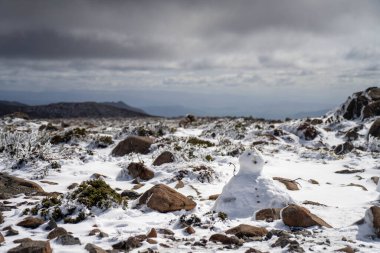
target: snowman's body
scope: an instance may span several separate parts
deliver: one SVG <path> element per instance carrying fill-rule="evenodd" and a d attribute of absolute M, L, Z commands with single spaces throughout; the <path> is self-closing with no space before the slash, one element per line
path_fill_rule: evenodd
<path fill-rule="evenodd" d="M 224 212 L 231 218 L 241 218 L 253 216 L 256 211 L 266 208 L 280 208 L 294 202 L 290 196 L 271 179 L 262 175 L 261 173 L 265 162 L 262 156 L 257 150 L 244 152 L 239 158 L 240 168 L 238 174 L 232 177 L 229 182 L 225 185 L 221 194 L 216 201 L 213 210 L 219 212 Z"/>

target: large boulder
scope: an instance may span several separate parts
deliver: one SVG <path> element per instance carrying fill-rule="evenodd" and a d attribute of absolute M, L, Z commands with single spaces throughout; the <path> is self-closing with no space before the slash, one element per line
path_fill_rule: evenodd
<path fill-rule="evenodd" d="M 372 228 L 375 234 L 379 239 L 380 237 L 380 207 L 378 206 L 371 206 L 366 212 L 365 216 L 365 220 Z"/>
<path fill-rule="evenodd" d="M 28 195 L 36 193 L 45 193 L 43 189 L 36 183 L 6 174 L 7 173 L 0 173 L 0 193 L 1 193 L 3 197 L 9 198 L 19 194 L 24 194 Z"/>
<path fill-rule="evenodd" d="M 162 153 L 154 160 L 153 165 L 155 166 L 159 166 L 166 163 L 170 163 L 174 162 L 174 156 L 171 152 L 167 151 L 165 151 Z"/>
<path fill-rule="evenodd" d="M 340 115 L 344 118 L 348 120 L 359 119 L 364 119 L 369 118 L 380 115 L 380 88 L 376 87 L 371 87 L 363 91 L 354 93 L 353 95 L 349 97 L 345 103 L 341 105 L 339 109 L 335 114 Z"/>
<path fill-rule="evenodd" d="M 193 209 L 197 205 L 194 201 L 171 188 L 163 184 L 159 184 L 154 186 L 144 193 L 139 199 L 139 204 L 146 204 L 150 208 L 163 213 L 167 212 L 176 211 L 184 209 L 188 211 Z"/>
<path fill-rule="evenodd" d="M 379 138 L 380 140 L 380 118 L 379 118 L 375 120 L 372 124 L 368 132 L 368 137 L 373 136 L 371 137 Z"/>
<path fill-rule="evenodd" d="M 230 229 L 226 231 L 226 234 L 232 234 L 238 237 L 238 238 L 249 237 L 262 237 L 266 235 L 267 235 L 268 232 L 267 229 L 261 227 L 257 227 L 245 224 L 241 224 L 237 226 Z"/>
<path fill-rule="evenodd" d="M 49 241 L 39 241 L 27 240 L 23 240 L 20 245 L 16 247 L 9 250 L 8 253 L 52 253 L 52 249 L 51 249 Z"/>
<path fill-rule="evenodd" d="M 307 209 L 303 207 L 293 204 L 291 204 L 283 209 L 281 213 L 281 217 L 285 225 L 292 227 L 303 227 L 305 228 L 313 226 L 322 226 L 330 228 L 332 228 L 332 226 L 330 225 L 322 219 L 313 214 Z"/>
<path fill-rule="evenodd" d="M 153 140 L 151 138 L 147 137 L 133 136 L 129 136 L 124 140 L 118 143 L 118 144 L 112 151 L 112 155 L 115 156 L 123 156 L 127 154 L 134 153 L 146 154 L 149 153 L 150 146 L 153 144 Z"/>
<path fill-rule="evenodd" d="M 41 225 L 45 223 L 45 221 L 41 219 L 34 217 L 27 217 L 22 221 L 18 223 L 17 222 L 17 226 L 21 226 L 21 227 L 34 229 L 39 227 Z"/>

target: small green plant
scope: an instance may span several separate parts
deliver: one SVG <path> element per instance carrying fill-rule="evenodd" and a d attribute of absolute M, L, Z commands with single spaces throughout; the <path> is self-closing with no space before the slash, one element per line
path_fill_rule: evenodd
<path fill-rule="evenodd" d="M 205 159 L 210 162 L 214 160 L 214 158 L 210 155 L 206 155 Z"/>
<path fill-rule="evenodd" d="M 224 220 L 228 219 L 228 215 L 226 213 L 222 212 L 218 212 L 218 219 L 219 217 L 222 221 L 226 221 Z"/>
<path fill-rule="evenodd" d="M 187 140 L 187 144 L 188 143 L 192 145 L 206 147 L 212 147 L 216 145 L 211 142 L 206 140 L 199 139 L 195 137 L 191 137 Z"/>

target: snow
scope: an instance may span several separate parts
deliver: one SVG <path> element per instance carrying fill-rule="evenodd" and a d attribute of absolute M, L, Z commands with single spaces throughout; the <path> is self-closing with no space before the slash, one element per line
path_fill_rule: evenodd
<path fill-rule="evenodd" d="M 311 227 L 307 229 L 313 236 L 307 238 L 295 236 L 306 252 L 330 252 L 348 245 L 367 253 L 380 252 L 380 240 L 370 236 L 373 232 L 368 224 L 358 225 L 353 224 L 364 217 L 369 222 L 366 211 L 371 205 L 378 204 L 380 185 L 374 184 L 370 177 L 379 176 L 380 154 L 367 149 L 369 143 L 365 137 L 371 122 L 345 121 L 338 124 L 316 126 L 320 135 L 313 141 L 302 140 L 293 129 L 300 121 L 293 121 L 280 123 L 258 122 L 241 119 L 222 118 L 202 121 L 188 128 L 178 128 L 178 120 L 146 119 L 91 121 L 95 126 L 89 130 L 91 135 L 106 134 L 113 136 L 115 143 L 104 149 L 92 149 L 92 155 L 87 152 L 91 138 L 51 146 L 48 156 L 62 165 L 60 169 L 49 169 L 43 178 L 37 177 L 40 169 L 50 165 L 44 160 L 37 160 L 20 169 L 11 170 L 14 160 L 0 152 L 0 171 L 39 183 L 45 191 L 67 193 L 69 185 L 87 180 L 96 172 L 105 176 L 105 180 L 113 189 L 130 190 L 135 186 L 132 181 L 123 171 L 123 164 L 141 161 L 155 172 L 155 177 L 135 191 L 141 194 L 156 184 L 163 183 L 174 188 L 178 181 L 178 172 L 187 170 L 189 174 L 181 179 L 185 186 L 176 190 L 186 196 L 192 197 L 197 204 L 195 210 L 160 213 L 145 207 L 134 207 L 132 200 L 126 210 L 119 207 L 95 214 L 78 224 L 66 224 L 61 221 L 57 224 L 81 239 L 82 245 L 64 246 L 57 244 L 54 240 L 50 242 L 54 252 L 85 252 L 85 243 L 92 243 L 107 250 L 114 244 L 131 236 L 148 233 L 151 228 L 167 228 L 172 230 L 177 241 L 173 241 L 161 235 L 157 238 L 158 243 L 168 244 L 171 248 L 144 243 L 142 247 L 131 251 L 136 252 L 149 248 L 164 252 L 219 252 L 223 246 L 208 242 L 206 248 L 191 246 L 195 242 L 243 223 L 273 229 L 290 230 L 279 220 L 270 223 L 254 220 L 254 212 L 263 208 L 280 207 L 293 202 L 301 204 L 306 200 L 318 202 L 327 206 L 303 205 L 331 225 L 331 229 Z M 138 126 L 154 125 L 168 125 L 164 136 L 158 137 L 149 154 L 145 155 L 132 154 L 122 157 L 110 157 L 111 150 Z M 0 248 L 0 252 L 6 252 L 17 245 L 14 240 L 28 237 L 34 240 L 46 240 L 47 233 L 42 226 L 33 230 L 14 225 L 24 218 L 21 211 L 44 198 L 37 196 L 31 198 L 21 195 L 8 200 L 19 208 L 3 212 L 5 220 L 0 229 L 11 225 L 21 233 L 17 236 L 5 237 L 6 241 Z M 343 156 L 336 156 L 332 151 L 332 147 L 345 141 L 341 133 L 362 123 L 359 140 L 353 141 L 354 146 L 363 147 Z M 251 247 L 268 252 L 283 252 L 287 249 L 270 247 L 279 238 L 275 236 L 267 241 L 257 241 L 247 242 L 239 249 L 224 249 L 224 251 L 243 252 Z M 199 216 L 206 227 L 193 227 L 197 232 L 189 237 L 178 224 L 179 216 L 191 214 Z M 0 124 L 2 130 L 14 126 L 22 130 L 29 129 L 35 133 L 44 121 L 31 121 L 19 120 L 12 122 L 3 120 Z M 176 159 L 174 163 L 152 166 L 153 160 L 162 152 L 168 150 L 174 152 Z M 274 176 L 296 180 L 300 187 L 300 191 L 288 191 L 283 184 L 272 180 Z M 210 181 L 199 182 L 197 172 L 192 169 L 202 165 L 207 166 L 213 173 Z M 188 137 L 197 137 L 217 144 L 208 148 L 192 146 L 186 143 Z M 95 224 L 103 231 L 110 235 L 106 239 L 87 235 Z M 338 174 L 334 172 L 343 169 L 364 169 L 364 173 Z M 228 213 L 229 219 L 222 221 L 211 210 Z M 284 135 L 272 137 L 275 128 L 284 130 Z M 84 121 L 70 121 L 73 127 L 78 126 L 84 127 Z M 230 151 L 246 149 L 239 158 Z M 212 194 L 221 194 L 217 201 L 207 199 Z M 363 185 L 367 191 L 355 186 L 347 186 L 352 183 Z M 265 141 L 254 148 L 252 142 Z M 54 181 L 56 185 L 41 182 L 41 180 Z M 310 184 L 309 179 L 317 180 L 319 184 Z M 213 160 L 204 159 L 209 154 Z M 331 244 L 325 244 L 328 237 Z M 342 237 L 346 237 L 348 241 L 342 241 Z"/>

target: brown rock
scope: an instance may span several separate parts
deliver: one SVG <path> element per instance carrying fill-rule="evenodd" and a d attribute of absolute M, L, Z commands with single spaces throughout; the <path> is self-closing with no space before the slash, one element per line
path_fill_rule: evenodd
<path fill-rule="evenodd" d="M 93 229 L 89 232 L 89 236 L 93 236 L 101 232 L 101 230 L 97 228 L 94 229 Z"/>
<path fill-rule="evenodd" d="M 374 176 L 370 178 L 372 179 L 371 180 L 377 185 L 379 181 L 379 177 L 378 176 Z"/>
<path fill-rule="evenodd" d="M 313 179 L 309 179 L 308 181 L 309 183 L 319 185 L 319 182 Z"/>
<path fill-rule="evenodd" d="M 166 163 L 170 163 L 174 162 L 174 156 L 171 152 L 167 151 L 165 151 L 162 153 L 154 160 L 153 165 L 155 166 L 159 166 Z"/>
<path fill-rule="evenodd" d="M 143 194 L 139 199 L 139 204 L 147 204 L 148 207 L 157 211 L 165 213 L 166 212 L 176 211 L 184 209 L 188 211 L 196 207 L 196 203 L 192 200 L 171 188 L 163 184 L 159 184 L 154 186 Z"/>
<path fill-rule="evenodd" d="M 327 223 L 322 219 L 313 214 L 307 209 L 303 207 L 297 205 L 291 204 L 283 209 L 281 214 L 284 224 L 291 227 L 304 227 L 304 228 L 312 226 L 322 226 L 330 228 L 332 228 L 332 226 Z"/>
<path fill-rule="evenodd" d="M 362 185 L 353 183 L 349 183 L 351 184 L 347 184 L 346 186 L 351 186 L 358 187 L 365 191 L 368 191 L 367 188 Z"/>
<path fill-rule="evenodd" d="M 37 184 L 31 181 L 25 180 L 17 177 L 11 176 L 5 173 L 0 173 L 0 193 L 2 193 L 2 195 L 10 197 L 14 196 L 18 194 L 22 194 L 29 195 L 35 193 L 45 193 L 43 189 Z"/>
<path fill-rule="evenodd" d="M 1 225 L 4 221 L 4 218 L 2 213 L 0 210 L 0 223 Z"/>
<path fill-rule="evenodd" d="M 174 232 L 172 230 L 165 228 L 159 228 L 157 232 L 160 234 L 169 235 L 174 235 Z"/>
<path fill-rule="evenodd" d="M 87 243 L 85 247 L 86 250 L 90 253 L 105 253 L 108 252 L 99 247 L 93 244 L 89 243 Z"/>
<path fill-rule="evenodd" d="M 133 136 L 129 136 L 124 140 L 118 143 L 118 145 L 113 149 L 111 154 L 114 156 L 123 156 L 127 154 L 134 153 L 146 154 L 149 153 L 150 146 L 153 144 L 153 140 L 151 138 L 147 137 Z"/>
<path fill-rule="evenodd" d="M 366 217 L 371 219 L 366 221 L 371 223 L 370 225 L 372 226 L 376 236 L 379 238 L 380 238 L 380 207 L 378 206 L 371 206 L 366 212 Z"/>
<path fill-rule="evenodd" d="M 4 236 L 3 236 L 1 232 L 0 233 L 0 243 L 1 245 L 4 241 L 5 242 Z"/>
<path fill-rule="evenodd" d="M 245 224 L 241 224 L 237 226 L 226 231 L 226 234 L 233 234 L 239 238 L 248 237 L 260 237 L 265 236 L 268 232 L 265 228 L 252 226 L 250 225 Z"/>
<path fill-rule="evenodd" d="M 9 250 L 8 253 L 52 253 L 52 249 L 51 249 L 49 241 L 35 241 L 29 240 L 31 241 L 27 241 L 23 242 L 18 246 Z"/>
<path fill-rule="evenodd" d="M 157 232 L 155 228 L 152 228 L 147 235 L 148 238 L 157 238 Z"/>
<path fill-rule="evenodd" d="M 120 250 L 124 250 L 129 251 L 133 249 L 138 248 L 142 246 L 142 242 L 147 239 L 145 235 L 139 235 L 135 236 L 132 236 L 127 239 L 128 240 L 122 241 L 111 246 L 115 249 Z"/>
<path fill-rule="evenodd" d="M 148 238 L 146 241 L 150 244 L 156 244 L 159 243 L 155 240 L 151 238 Z"/>
<path fill-rule="evenodd" d="M 28 238 L 24 238 L 20 239 L 17 239 L 12 242 L 19 244 L 25 242 L 34 241 L 32 239 Z"/>
<path fill-rule="evenodd" d="M 243 243 L 243 241 L 238 239 L 236 236 L 231 236 L 231 237 L 221 234 L 213 234 L 209 239 L 209 241 L 211 241 L 215 243 L 219 242 L 223 244 L 230 245 L 232 244 L 237 245 L 242 245 Z"/>
<path fill-rule="evenodd" d="M 281 219 L 280 214 L 281 208 L 266 208 L 268 209 L 263 209 L 256 212 L 255 217 L 256 220 L 264 220 L 268 222 L 271 222 L 275 220 Z"/>
<path fill-rule="evenodd" d="M 378 119 L 374 121 L 370 128 L 368 132 L 368 136 L 372 136 L 378 138 L 380 138 L 380 118 L 378 118 Z"/>
<path fill-rule="evenodd" d="M 17 226 L 21 226 L 21 227 L 34 229 L 38 227 L 44 223 L 45 223 L 45 221 L 41 219 L 33 217 L 27 217 L 22 221 L 18 223 L 17 222 Z"/>
<path fill-rule="evenodd" d="M 185 232 L 187 232 L 189 234 L 194 234 L 195 232 L 194 228 L 192 226 L 188 226 L 185 230 Z"/>
<path fill-rule="evenodd" d="M 184 187 L 185 186 L 183 182 L 184 181 L 178 180 L 177 184 L 175 185 L 175 189 L 179 189 Z"/>
<path fill-rule="evenodd" d="M 246 253 L 264 253 L 261 251 L 253 248 L 249 248 L 249 249 L 244 252 Z"/>
<path fill-rule="evenodd" d="M 65 229 L 61 227 L 58 227 L 56 228 L 49 233 L 47 237 L 49 239 L 53 239 L 58 237 L 59 236 L 64 235 L 69 233 L 65 230 Z"/>
<path fill-rule="evenodd" d="M 153 178 L 154 176 L 154 172 L 149 169 L 142 163 L 136 163 L 132 162 L 134 163 L 130 163 L 127 169 L 128 169 L 128 173 L 132 178 L 136 178 L 138 177 L 143 180 L 149 180 Z"/>
<path fill-rule="evenodd" d="M 208 199 L 211 200 L 215 200 L 221 195 L 219 194 L 213 194 L 215 195 L 210 195 Z"/>
<path fill-rule="evenodd" d="M 355 253 L 355 250 L 349 246 L 347 246 L 345 247 L 340 249 L 334 250 L 337 252 L 353 253 Z"/>
<path fill-rule="evenodd" d="M 277 177 L 273 177 L 273 180 L 276 180 L 284 184 L 288 190 L 295 191 L 295 190 L 299 190 L 299 188 L 297 182 L 294 180 L 287 179 L 285 178 Z"/>

